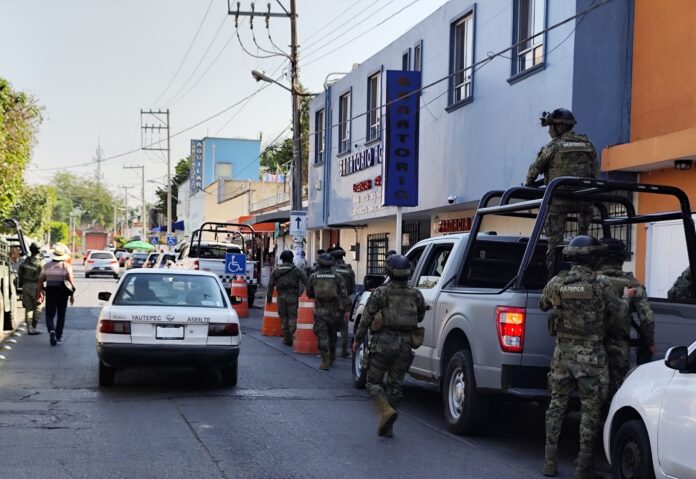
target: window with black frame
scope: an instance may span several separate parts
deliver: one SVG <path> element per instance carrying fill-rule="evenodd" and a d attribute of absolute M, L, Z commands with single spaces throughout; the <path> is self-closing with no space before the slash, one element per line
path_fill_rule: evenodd
<path fill-rule="evenodd" d="M 473 66 L 474 52 L 473 48 L 474 38 L 474 16 L 473 11 L 468 13 L 452 24 L 451 29 L 451 68 L 450 91 L 450 105 L 456 104 L 472 97 L 473 93 Z"/>
<path fill-rule="evenodd" d="M 513 76 L 524 72 L 544 63 L 544 43 L 545 35 L 543 32 L 545 28 L 546 18 L 546 0 L 515 0 L 515 23 L 514 27 L 516 32 L 515 47 L 513 50 Z"/>
<path fill-rule="evenodd" d="M 339 98 L 339 153 L 344 153 L 350 151 L 351 135 L 351 96 L 349 91 Z"/>
<path fill-rule="evenodd" d="M 324 109 L 321 109 L 315 112 L 315 128 L 316 132 L 315 139 L 315 163 L 320 163 L 324 161 L 325 141 L 325 116 Z"/>
<path fill-rule="evenodd" d="M 368 119 L 367 142 L 368 142 L 378 139 L 381 135 L 381 113 L 380 109 L 381 103 L 381 72 L 377 72 L 368 78 L 368 90 L 367 92 L 368 102 L 367 106 L 368 110 L 367 121 Z"/>
<path fill-rule="evenodd" d="M 372 234 L 367 236 L 367 274 L 383 274 L 385 269 L 386 252 L 388 251 L 388 233 L 383 233 L 379 234 Z"/>

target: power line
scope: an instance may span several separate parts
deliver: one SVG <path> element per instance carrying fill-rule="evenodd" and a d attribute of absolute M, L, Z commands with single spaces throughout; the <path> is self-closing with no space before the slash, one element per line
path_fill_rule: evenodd
<path fill-rule="evenodd" d="M 335 17 L 322 27 L 315 31 L 307 37 L 302 40 L 302 42 L 306 42 L 312 38 L 313 38 L 319 33 L 323 31 L 331 25 L 337 20 L 349 11 L 357 6 L 365 0 L 359 0 L 352 3 L 353 4 L 344 10 Z"/>
<path fill-rule="evenodd" d="M 159 96 L 153 103 L 153 105 L 158 103 L 170 88 L 183 66 L 191 51 L 194 44 L 197 39 L 199 34 L 213 4 L 214 0 L 211 0 L 199 25 L 193 38 L 190 43 L 186 52 L 174 74 L 165 88 Z"/>

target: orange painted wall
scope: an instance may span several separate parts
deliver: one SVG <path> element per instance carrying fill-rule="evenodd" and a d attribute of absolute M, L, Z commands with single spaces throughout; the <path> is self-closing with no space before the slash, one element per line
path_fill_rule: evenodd
<path fill-rule="evenodd" d="M 685 129 L 696 126 L 696 0 L 636 0 L 635 5 L 631 126 L 631 141 L 647 138 Z"/>

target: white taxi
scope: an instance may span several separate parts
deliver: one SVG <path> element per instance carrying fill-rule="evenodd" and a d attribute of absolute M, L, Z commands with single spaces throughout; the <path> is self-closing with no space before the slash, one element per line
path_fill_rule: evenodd
<path fill-rule="evenodd" d="M 203 271 L 175 270 L 136 269 L 127 271 L 123 276 L 113 297 L 109 292 L 99 292 L 99 299 L 107 302 L 100 312 L 96 333 L 96 347 L 99 360 L 99 386 L 109 386 L 113 384 L 117 369 L 140 366 L 181 367 L 213 366 L 219 368 L 224 386 L 233 386 L 237 384 L 238 360 L 240 337 L 239 319 L 230 302 L 220 281 L 215 274 Z"/>
<path fill-rule="evenodd" d="M 631 372 L 612 400 L 609 414 L 604 427 L 604 445 L 606 456 L 612 466 L 613 478 L 696 478 L 696 456 L 694 452 L 694 441 L 696 437 L 696 341 L 689 348 L 685 346 L 675 347 L 668 350 L 664 361 L 657 361 L 642 365 Z"/>

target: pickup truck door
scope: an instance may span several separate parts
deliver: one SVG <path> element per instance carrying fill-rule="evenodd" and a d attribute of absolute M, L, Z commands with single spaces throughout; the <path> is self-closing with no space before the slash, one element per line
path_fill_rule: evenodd
<path fill-rule="evenodd" d="M 432 361 L 437 342 L 436 333 L 440 329 L 435 327 L 437 299 L 440 293 L 440 282 L 445 276 L 446 266 L 454 245 L 454 241 L 435 242 L 421 259 L 420 263 L 417 269 L 413 285 L 419 289 L 423 295 L 426 306 L 425 316 L 420 326 L 424 327 L 426 332 L 423 345 L 416 349 L 411 371 L 421 377 L 432 378 L 434 369 Z"/>

